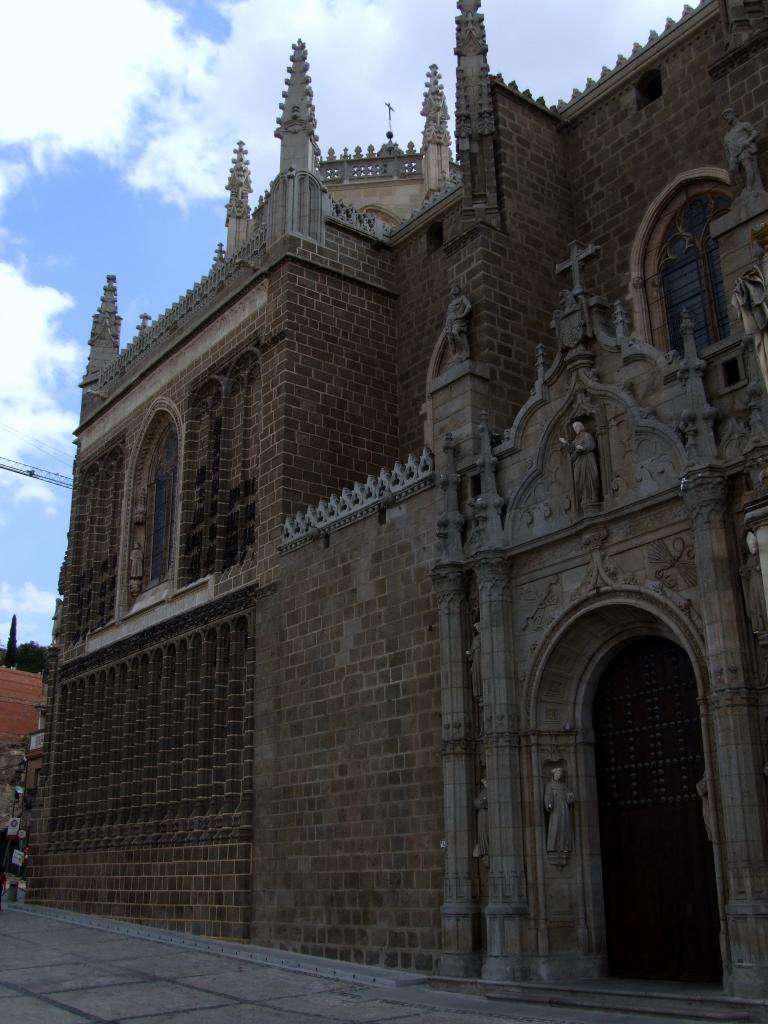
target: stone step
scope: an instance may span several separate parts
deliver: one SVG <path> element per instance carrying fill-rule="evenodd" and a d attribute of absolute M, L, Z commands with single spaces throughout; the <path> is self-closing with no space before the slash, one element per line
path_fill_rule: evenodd
<path fill-rule="evenodd" d="M 742 999 L 704 990 L 697 992 L 686 986 L 685 991 L 675 992 L 668 988 L 655 988 L 651 982 L 635 987 L 630 984 L 597 984 L 593 982 L 583 986 L 550 982 L 507 982 L 478 980 L 476 991 L 491 1000 L 544 1003 L 553 1006 L 565 1006 L 604 1010 L 631 1010 L 637 1014 L 736 1024 L 743 1022 L 768 1022 L 768 1003 L 761 1000 Z"/>

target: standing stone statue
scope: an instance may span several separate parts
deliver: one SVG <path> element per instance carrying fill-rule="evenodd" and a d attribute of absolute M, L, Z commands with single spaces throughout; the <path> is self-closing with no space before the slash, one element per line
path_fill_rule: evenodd
<path fill-rule="evenodd" d="M 59 644 L 61 632 L 63 605 L 63 598 L 56 597 L 55 608 L 52 618 L 53 622 L 52 631 L 52 645 L 55 646 Z"/>
<path fill-rule="evenodd" d="M 133 595 L 137 594 L 141 588 L 143 580 L 143 549 L 137 540 L 130 554 L 129 567 L 130 590 Z"/>
<path fill-rule="evenodd" d="M 745 333 L 752 336 L 756 355 L 765 388 L 768 390 L 768 224 L 764 224 L 753 236 L 760 247 L 761 255 L 736 281 L 731 302 L 738 311 Z"/>
<path fill-rule="evenodd" d="M 758 143 L 758 131 L 748 121 L 740 121 L 735 111 L 730 108 L 724 111 L 723 116 L 728 126 L 724 140 L 732 181 L 740 171 L 744 179 L 744 186 L 740 194 L 761 194 L 764 190 L 757 159 Z"/>
<path fill-rule="evenodd" d="M 575 436 L 571 442 L 561 436 L 559 440 L 562 446 L 568 449 L 572 467 L 575 492 L 580 507 L 583 512 L 601 502 L 598 467 L 596 455 L 596 443 L 591 433 L 587 432 L 582 421 L 574 421 L 572 425 Z"/>
<path fill-rule="evenodd" d="M 467 658 L 473 697 L 478 701 L 482 701 L 481 660 L 481 649 L 480 622 L 476 621 L 473 625 L 473 635 L 470 647 L 465 653 Z"/>
<path fill-rule="evenodd" d="M 551 778 L 546 787 L 544 795 L 544 806 L 548 816 L 546 843 L 546 851 L 550 859 L 564 866 L 572 849 L 573 841 L 572 807 L 575 802 L 575 796 L 564 780 L 565 769 L 557 765 L 551 772 Z"/>
<path fill-rule="evenodd" d="M 746 543 L 748 554 L 746 559 L 739 569 L 745 604 L 753 633 L 762 633 L 767 631 L 765 596 L 757 540 L 753 532 L 749 531 L 746 536 Z"/>
<path fill-rule="evenodd" d="M 458 286 L 453 286 L 451 290 L 451 298 L 447 308 L 445 326 L 445 331 L 449 347 L 449 363 L 466 360 L 470 358 L 469 337 L 469 318 L 472 308 L 468 299 L 462 292 Z"/>
<path fill-rule="evenodd" d="M 473 852 L 473 858 L 478 859 L 489 856 L 488 797 L 486 780 L 482 777 L 479 791 L 474 801 L 474 805 L 476 812 L 476 830 L 477 840 Z"/>
<path fill-rule="evenodd" d="M 706 772 L 696 785 L 697 792 L 702 802 L 702 815 L 708 840 L 712 842 L 713 835 L 712 822 L 712 810 L 709 797 L 708 782 Z"/>

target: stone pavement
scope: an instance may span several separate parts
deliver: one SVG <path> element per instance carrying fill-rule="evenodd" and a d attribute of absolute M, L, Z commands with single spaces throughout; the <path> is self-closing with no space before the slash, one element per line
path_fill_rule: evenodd
<path fill-rule="evenodd" d="M 489 1003 L 481 997 L 431 990 L 420 976 L 338 963 L 237 944 L 226 944 L 128 924 L 4 902 L 0 922 L 0 1020 L 13 1024 L 80 1024 L 84 1022 L 140 1021 L 144 1024 L 476 1024 L 634 1024 L 638 1022 L 661 1024 L 667 1019 L 632 1013 L 575 1010 L 537 1005 Z"/>

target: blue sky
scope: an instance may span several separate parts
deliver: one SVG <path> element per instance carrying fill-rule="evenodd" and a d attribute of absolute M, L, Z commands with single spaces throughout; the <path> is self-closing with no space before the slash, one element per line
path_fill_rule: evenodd
<path fill-rule="evenodd" d="M 301 36 L 308 46 L 322 150 L 382 144 L 387 126 L 385 102 L 392 102 L 396 141 L 420 143 L 423 76 L 431 62 L 439 64 L 453 110 L 454 1 L 442 0 L 293 0 L 282 7 L 264 0 L 153 0 L 40 0 L 35 5 L 4 5 L 0 27 L 0 94 L 5 97 L 0 126 L 0 456 L 66 474 L 70 473 L 88 335 L 106 274 L 116 273 L 125 346 L 144 310 L 155 317 L 208 270 L 217 242 L 225 240 L 225 188 L 233 143 L 242 137 L 249 147 L 255 198 L 276 174 L 279 147 L 273 133 L 291 43 Z M 491 70 L 554 103 L 614 61 L 682 11 L 682 4 L 662 0 L 591 0 L 586 5 L 560 0 L 533 5 L 507 0 L 484 0 Z M 58 571 L 65 550 L 71 492 L 0 470 L 0 642 L 5 643 L 12 613 L 17 613 L 19 641 L 49 642 Z"/>

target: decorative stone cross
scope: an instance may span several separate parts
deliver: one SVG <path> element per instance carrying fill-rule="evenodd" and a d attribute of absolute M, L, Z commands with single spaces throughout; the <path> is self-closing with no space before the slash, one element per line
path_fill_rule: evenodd
<path fill-rule="evenodd" d="M 576 240 L 569 244 L 569 259 L 556 264 L 555 270 L 558 275 L 570 271 L 572 275 L 572 293 L 577 295 L 585 290 L 583 274 L 583 267 L 587 260 L 597 256 L 600 252 L 600 247 L 591 243 L 584 245 Z"/>
<path fill-rule="evenodd" d="M 394 108 L 390 102 L 385 102 L 385 106 L 386 106 L 388 110 L 388 114 L 389 130 L 391 133 L 392 129 L 392 113 L 394 112 Z"/>

